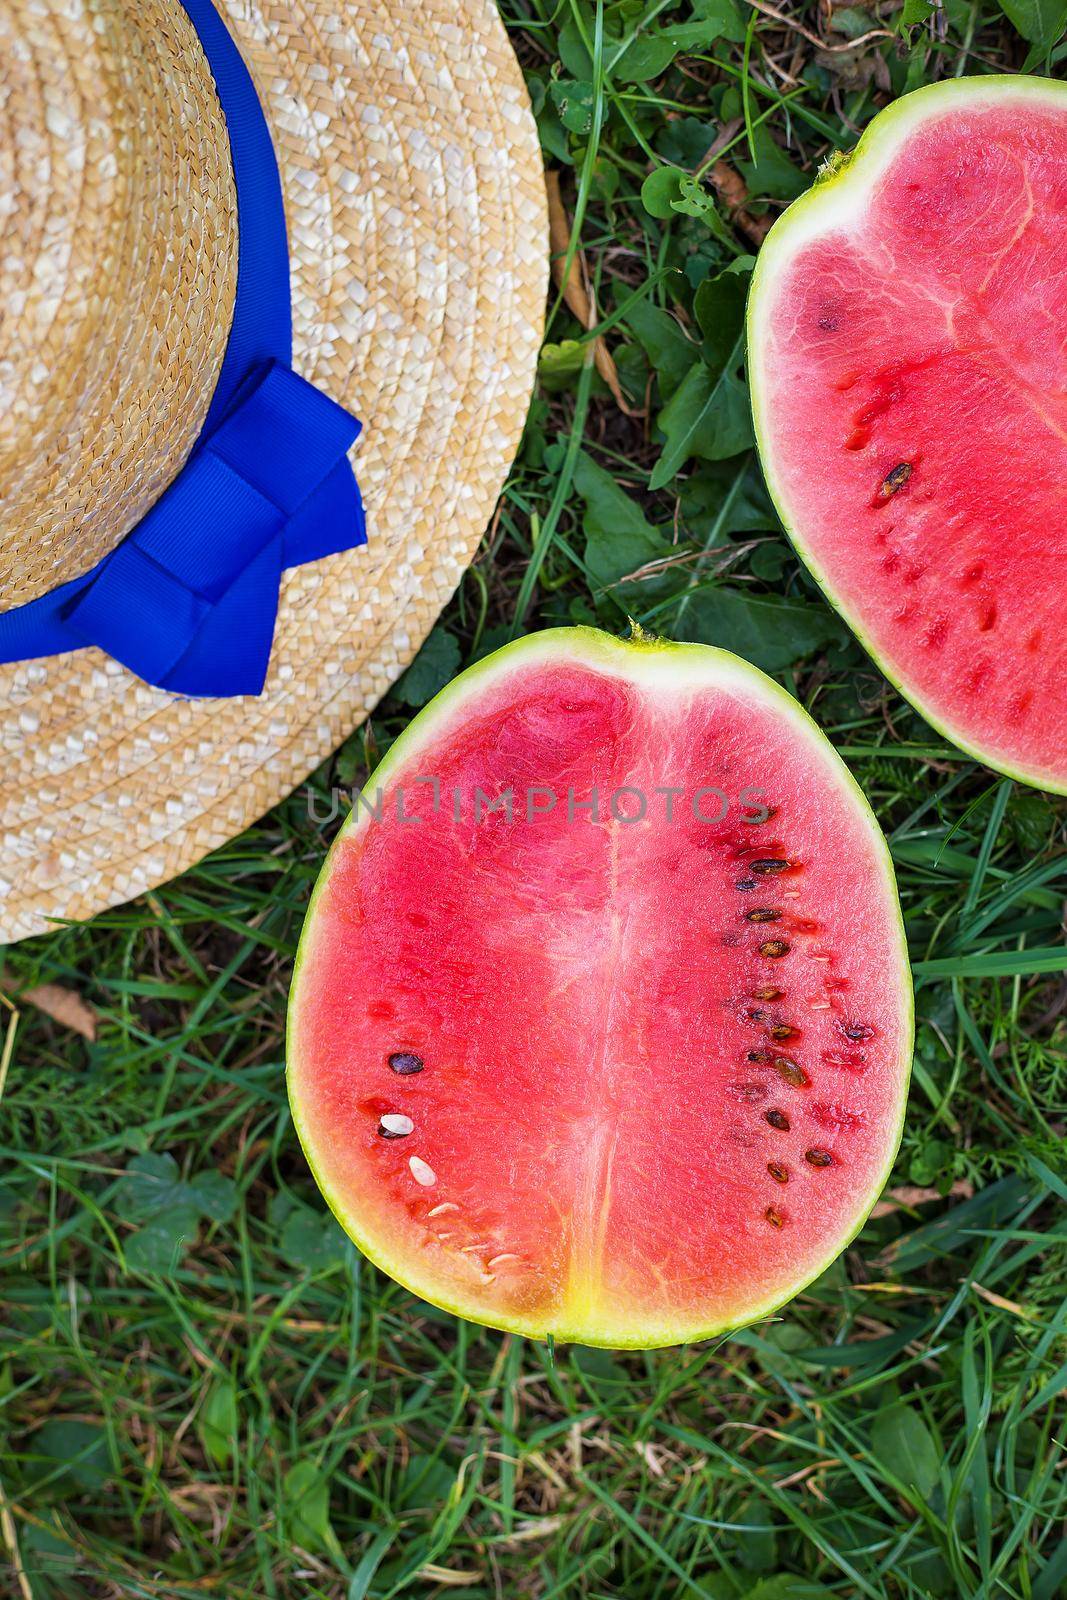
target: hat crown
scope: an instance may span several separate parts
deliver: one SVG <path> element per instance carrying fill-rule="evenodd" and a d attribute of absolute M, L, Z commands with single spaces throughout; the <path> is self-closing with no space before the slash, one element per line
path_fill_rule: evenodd
<path fill-rule="evenodd" d="M 0 296 L 4 325 L 0 374 L 0 610 L 19 606 L 86 572 L 126 537 L 180 470 L 203 426 L 225 352 L 236 293 L 238 249 L 237 207 L 227 131 L 211 72 L 192 23 L 182 7 L 156 0 L 0 0 L 0 231 Z"/>

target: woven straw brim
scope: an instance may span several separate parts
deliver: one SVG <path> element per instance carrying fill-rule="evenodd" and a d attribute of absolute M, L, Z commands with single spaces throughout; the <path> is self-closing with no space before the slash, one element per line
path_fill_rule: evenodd
<path fill-rule="evenodd" d="M 268 113 L 283 174 L 292 254 L 296 368 L 362 417 L 366 430 L 353 456 L 367 505 L 369 545 L 286 574 L 269 682 L 263 697 L 236 701 L 182 701 L 147 687 L 97 650 L 0 668 L 0 939 L 11 941 L 44 931 L 56 919 L 83 919 L 169 879 L 239 832 L 294 788 L 371 710 L 412 657 L 455 588 L 482 535 L 520 438 L 533 383 L 547 284 L 547 228 L 539 146 L 521 74 L 492 0 L 222 0 L 221 7 L 251 69 Z"/>

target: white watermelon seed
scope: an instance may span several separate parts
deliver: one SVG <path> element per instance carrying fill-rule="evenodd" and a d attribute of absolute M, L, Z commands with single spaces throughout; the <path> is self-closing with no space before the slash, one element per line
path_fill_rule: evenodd
<path fill-rule="evenodd" d="M 414 1131 L 414 1123 L 410 1117 L 400 1114 L 386 1114 L 381 1117 L 378 1130 L 379 1134 L 383 1137 L 392 1139 L 406 1137 Z"/>
<path fill-rule="evenodd" d="M 425 1187 L 432 1187 L 436 1182 L 436 1174 L 428 1164 L 418 1156 L 413 1156 L 408 1159 L 411 1172 L 417 1183 Z"/>

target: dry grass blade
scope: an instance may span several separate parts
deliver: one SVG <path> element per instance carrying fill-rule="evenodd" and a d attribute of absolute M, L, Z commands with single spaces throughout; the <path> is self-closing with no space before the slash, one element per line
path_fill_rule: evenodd
<path fill-rule="evenodd" d="M 778 9 L 762 0 L 748 0 L 755 10 L 797 33 L 820 49 L 829 53 L 842 53 L 860 48 L 865 44 L 878 39 L 890 39 L 894 37 L 889 30 L 881 28 L 869 30 L 858 36 L 836 44 L 831 44 L 798 22 L 785 15 Z"/>
<path fill-rule="evenodd" d="M 18 1584 L 19 1593 L 23 1600 L 35 1600 L 34 1593 L 23 1565 L 18 1540 L 16 1525 L 2 1488 L 0 1486 L 0 1532 L 11 1556 L 12 1572 Z"/>
<path fill-rule="evenodd" d="M 587 271 L 582 250 L 576 250 L 564 277 L 564 271 L 571 242 L 571 226 L 561 195 L 558 173 L 549 169 L 546 175 L 553 277 L 567 305 L 585 329 L 594 328 L 598 319 L 596 305 L 591 291 L 587 286 Z M 628 416 L 639 415 L 627 402 L 621 388 L 615 363 L 602 335 L 594 340 L 594 361 L 597 371 L 607 385 L 620 409 Z"/>

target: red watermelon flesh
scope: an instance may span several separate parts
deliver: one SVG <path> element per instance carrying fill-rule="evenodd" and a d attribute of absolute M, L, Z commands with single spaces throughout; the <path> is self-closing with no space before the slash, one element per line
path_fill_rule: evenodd
<path fill-rule="evenodd" d="M 775 224 L 759 261 L 750 302 L 750 368 L 758 437 L 767 475 L 784 522 L 815 575 L 885 670 L 937 728 L 990 764 L 1053 790 L 1067 787 L 1067 417 L 1067 85 L 1010 77 L 954 81 L 910 94 L 874 120 L 853 156 L 831 171 Z"/>
<path fill-rule="evenodd" d="M 371 1258 L 427 1299 L 490 1325 L 591 1343 L 650 1346 L 714 1333 L 768 1311 L 821 1271 L 858 1229 L 884 1183 L 898 1142 L 910 1061 L 912 1000 L 888 851 L 861 794 L 821 733 L 787 694 L 739 659 L 708 648 L 622 643 L 582 628 L 537 634 L 467 673 L 426 710 L 390 753 L 332 852 L 308 916 L 290 1008 L 289 1081 L 295 1119 L 309 1160 L 336 1215 Z M 512 791 L 513 809 L 474 814 L 477 792 L 494 799 Z M 370 814 L 380 784 L 382 821 Z M 585 808 L 597 789 L 599 821 Z"/>

